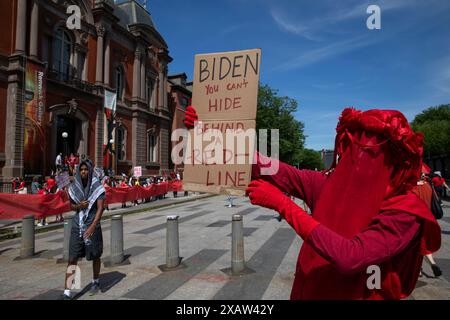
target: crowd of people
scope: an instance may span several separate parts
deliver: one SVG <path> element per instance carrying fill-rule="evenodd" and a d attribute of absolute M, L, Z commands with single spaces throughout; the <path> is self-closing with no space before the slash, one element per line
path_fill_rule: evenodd
<path fill-rule="evenodd" d="M 106 175 L 101 179 L 104 187 L 118 187 L 123 188 L 137 186 L 148 187 L 159 184 L 165 182 L 176 180 L 181 180 L 180 172 L 173 172 L 168 176 L 160 176 L 138 177 L 132 175 L 128 176 L 123 174 L 119 179 L 112 175 Z M 132 206 L 136 206 L 143 203 L 147 203 L 152 201 L 164 199 L 167 194 L 163 194 L 149 198 L 141 199 L 141 203 L 136 199 L 132 204 Z M 177 199 L 178 191 L 173 191 L 173 197 Z M 122 208 L 126 208 L 126 203 L 122 203 Z M 184 194 L 186 197 L 189 193 L 185 190 Z M 105 207 L 106 211 L 110 208 Z"/>
<path fill-rule="evenodd" d="M 77 172 L 80 162 L 88 160 L 88 156 L 71 153 L 70 156 L 63 156 L 60 152 L 55 159 L 55 166 L 48 178 L 41 176 L 33 176 L 31 184 L 31 188 L 27 188 L 27 184 L 24 177 L 16 177 L 11 180 L 12 190 L 13 194 L 47 194 L 67 191 L 69 186 L 67 185 L 60 188 L 57 182 L 59 177 L 64 174 L 68 175 L 72 183 Z M 117 187 L 122 188 L 136 186 L 148 187 L 152 185 L 174 180 L 181 180 L 181 171 L 172 172 L 168 175 L 164 176 L 156 176 L 137 177 L 133 175 L 127 175 L 123 173 L 121 176 L 115 176 L 114 172 L 97 168 L 94 172 L 104 187 Z M 143 203 L 164 199 L 167 194 L 163 194 L 154 197 L 133 201 L 131 205 L 136 206 Z M 45 217 L 37 222 L 37 226 L 49 225 Z M 63 222 L 64 220 L 62 215 L 57 215 L 55 222 Z M 178 191 L 173 191 L 173 196 L 175 199 L 178 195 Z M 122 203 L 122 208 L 126 208 L 128 203 Z M 185 191 L 183 195 L 187 196 L 189 192 Z M 109 208 L 106 204 L 104 209 L 109 210 Z"/>

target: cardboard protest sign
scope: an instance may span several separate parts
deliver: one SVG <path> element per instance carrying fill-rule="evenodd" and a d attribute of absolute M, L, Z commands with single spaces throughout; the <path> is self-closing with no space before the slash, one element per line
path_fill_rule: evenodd
<path fill-rule="evenodd" d="M 132 174 L 136 177 L 141 177 L 142 175 L 142 167 L 140 166 L 136 166 L 138 167 L 134 167 L 134 174 Z"/>
<path fill-rule="evenodd" d="M 251 166 L 253 159 L 255 136 L 255 124 L 260 71 L 261 49 L 195 55 L 192 105 L 196 108 L 199 120 L 197 126 L 190 131 L 185 159 L 184 179 L 183 186 L 185 190 L 238 195 L 242 195 L 251 178 Z"/>

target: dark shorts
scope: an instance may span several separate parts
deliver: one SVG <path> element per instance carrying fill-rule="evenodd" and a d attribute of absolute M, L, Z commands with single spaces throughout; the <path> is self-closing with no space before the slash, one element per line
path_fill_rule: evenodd
<path fill-rule="evenodd" d="M 69 259 L 80 258 L 85 257 L 89 261 L 97 259 L 101 257 L 103 252 L 103 243 L 102 232 L 100 223 L 98 223 L 96 227 L 94 232 L 90 238 L 91 242 L 89 245 L 86 245 L 83 238 L 80 235 L 78 219 L 78 215 L 74 215 L 69 247 Z M 88 221 L 91 220 L 89 216 Z"/>

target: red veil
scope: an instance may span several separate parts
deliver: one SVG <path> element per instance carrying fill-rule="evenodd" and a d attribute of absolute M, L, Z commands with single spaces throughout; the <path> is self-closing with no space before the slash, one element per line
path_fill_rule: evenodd
<path fill-rule="evenodd" d="M 369 275 L 364 271 L 356 274 L 341 274 L 327 261 L 323 258 L 306 242 L 302 246 L 297 265 L 297 273 L 291 299 L 398 299 L 408 296 L 415 287 L 422 261 L 422 252 L 435 251 L 440 247 L 440 228 L 433 216 L 420 199 L 410 191 L 420 177 L 423 135 L 413 132 L 404 116 L 399 111 L 383 110 L 371 110 L 363 112 L 346 107 L 339 120 L 335 144 L 335 160 L 315 206 L 313 217 L 319 222 L 344 237 L 351 238 L 363 230 L 381 213 L 391 211 L 400 211 L 417 216 L 423 222 L 420 239 L 416 239 L 417 245 L 410 244 L 402 253 L 379 265 L 382 273 L 382 290 L 369 290 L 365 284 Z"/>

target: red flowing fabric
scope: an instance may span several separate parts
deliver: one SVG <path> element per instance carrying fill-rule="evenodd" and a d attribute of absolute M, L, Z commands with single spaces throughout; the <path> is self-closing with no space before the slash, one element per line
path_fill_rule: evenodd
<path fill-rule="evenodd" d="M 33 195 L 23 194 L 0 194 L 0 219 L 20 219 L 24 216 L 32 214 L 37 218 L 41 218 L 52 215 L 60 214 L 66 212 L 71 211 L 67 195 L 63 192 L 59 192 L 55 194 L 47 194 L 41 195 L 37 194 Z"/>
<path fill-rule="evenodd" d="M 314 219 L 344 237 L 351 238 L 367 227 L 376 215 L 390 211 L 402 211 L 416 216 L 423 222 L 420 243 L 420 248 L 410 247 L 400 254 L 379 266 L 382 272 L 382 290 L 368 290 L 366 283 L 368 276 L 365 271 L 354 274 L 341 274 L 326 260 L 322 257 L 306 242 L 302 246 L 298 259 L 295 279 L 290 299 L 398 299 L 408 296 L 413 290 L 417 280 L 422 261 L 422 252 L 435 251 L 440 247 L 440 228 L 433 216 L 420 199 L 409 191 L 415 186 L 420 174 L 422 149 L 422 135 L 413 133 L 406 119 L 399 111 L 391 111 L 373 110 L 362 112 L 351 109 L 344 109 L 337 130 L 334 167 L 323 187 L 313 212 Z"/>
<path fill-rule="evenodd" d="M 35 194 L 0 194 L 0 219 L 8 220 L 9 219 L 20 219 L 27 215 L 31 214 L 38 218 L 42 218 L 48 216 L 60 214 L 71 211 L 69 199 L 65 192 L 60 191 L 54 194 L 47 194 L 43 195 Z M 128 202 L 160 195 L 173 191 L 182 191 L 182 181 L 169 181 L 147 187 L 136 186 L 123 188 L 119 187 L 114 188 L 106 187 L 106 198 L 105 203 L 107 204 Z"/>

